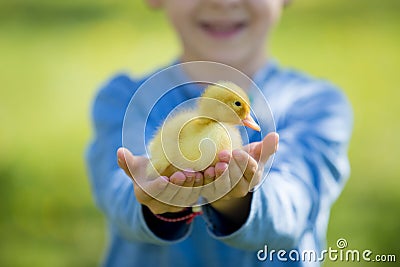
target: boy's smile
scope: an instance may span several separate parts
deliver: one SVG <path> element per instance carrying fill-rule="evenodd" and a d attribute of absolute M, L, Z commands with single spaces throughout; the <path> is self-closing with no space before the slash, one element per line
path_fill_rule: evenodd
<path fill-rule="evenodd" d="M 237 35 L 241 33 L 247 26 L 247 24 L 245 20 L 220 20 L 217 19 L 213 20 L 201 20 L 199 23 L 199 27 L 208 35 L 212 38 L 223 39 L 232 38 Z"/>
<path fill-rule="evenodd" d="M 152 6 L 156 7 L 163 8 L 166 14 L 180 39 L 183 51 L 181 57 L 181 61 L 200 61 L 204 60 L 218 62 L 226 64 L 236 68 L 251 76 L 266 62 L 266 42 L 268 34 L 271 28 L 278 19 L 285 0 L 192 0 L 188 1 L 176 0 L 147 0 Z"/>

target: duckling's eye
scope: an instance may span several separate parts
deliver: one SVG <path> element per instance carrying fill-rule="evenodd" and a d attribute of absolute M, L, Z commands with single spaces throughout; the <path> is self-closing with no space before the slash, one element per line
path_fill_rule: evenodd
<path fill-rule="evenodd" d="M 241 106 L 241 102 L 239 101 L 235 101 L 234 104 L 239 107 Z"/>

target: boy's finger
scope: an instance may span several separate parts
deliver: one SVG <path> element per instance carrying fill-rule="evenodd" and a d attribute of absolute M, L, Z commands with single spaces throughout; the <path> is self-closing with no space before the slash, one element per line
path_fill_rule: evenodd
<path fill-rule="evenodd" d="M 185 174 L 186 178 L 186 179 L 183 185 L 185 187 L 193 187 L 196 176 L 196 172 L 191 170 L 189 170 L 182 172 Z"/>
<path fill-rule="evenodd" d="M 258 166 L 258 164 L 256 160 L 243 150 L 238 149 L 233 151 L 233 158 L 240 168 L 246 180 L 250 183 L 250 182 L 253 178 L 257 170 Z"/>
<path fill-rule="evenodd" d="M 139 184 L 134 181 L 134 184 L 135 194 L 137 198 L 140 203 L 145 204 L 155 198 L 164 191 L 168 185 L 168 178 L 166 177 L 158 177 L 158 178 L 151 180 L 150 180 L 145 183 L 139 185 Z"/>
<path fill-rule="evenodd" d="M 220 162 L 222 162 L 229 163 L 229 162 L 231 158 L 231 154 L 230 152 L 226 150 L 223 150 L 218 153 L 218 158 Z"/>
<path fill-rule="evenodd" d="M 171 175 L 171 177 L 169 179 L 172 183 L 178 186 L 183 186 L 186 180 L 186 177 L 184 173 L 180 171 L 178 171 Z"/>
<path fill-rule="evenodd" d="M 203 185 L 204 177 L 202 173 L 201 172 L 197 172 L 195 178 L 194 182 L 193 187 L 199 187 Z"/>
<path fill-rule="evenodd" d="M 124 148 L 119 148 L 117 151 L 117 161 L 120 168 L 124 170 L 126 174 L 130 175 L 127 164 L 126 163 L 124 152 Z"/>
<path fill-rule="evenodd" d="M 227 170 L 223 172 L 221 173 L 223 174 L 217 176 L 214 183 L 215 193 L 215 197 L 219 198 L 222 197 L 232 190 L 233 186 L 229 177 L 229 171 Z M 219 161 L 215 166 L 216 172 L 217 172 L 218 165 Z"/>
<path fill-rule="evenodd" d="M 241 179 L 243 177 L 244 173 L 239 166 L 236 160 L 234 159 L 232 159 L 229 164 L 229 169 L 228 167 L 230 182 L 231 180 L 231 186 L 232 188 L 236 186 Z"/>
<path fill-rule="evenodd" d="M 228 168 L 229 165 L 227 163 L 223 162 L 217 162 L 215 166 L 215 176 L 218 177 L 222 175 Z"/>
<path fill-rule="evenodd" d="M 262 150 L 261 154 L 260 159 L 261 162 L 265 163 L 271 155 L 277 151 L 279 143 L 279 134 L 274 132 L 270 133 L 262 140 Z"/>
<path fill-rule="evenodd" d="M 158 194 L 159 195 L 154 196 L 156 200 L 160 201 L 160 202 L 168 204 L 168 205 L 171 204 L 171 201 L 178 192 L 182 187 L 182 186 L 174 184 L 175 183 L 170 182 L 166 187 L 163 191 Z M 182 180 L 184 181 L 184 177 L 185 177 L 182 172 L 176 172 L 170 177 L 170 181 L 171 181 L 171 179 L 176 177 L 176 176 L 180 177 L 182 174 L 183 178 Z"/>
<path fill-rule="evenodd" d="M 144 166 L 147 165 L 147 159 L 143 157 L 134 156 L 128 149 L 124 148 L 119 148 L 117 151 L 118 165 L 124 170 L 126 174 L 132 178 L 134 178 L 138 174 L 140 166 Z M 139 178 L 144 178 L 142 177 L 136 177 Z"/>
<path fill-rule="evenodd" d="M 277 133 L 274 132 L 270 133 L 260 142 L 254 143 L 256 144 L 251 144 L 244 148 L 245 152 L 247 150 L 250 155 L 251 156 L 259 162 L 259 164 L 265 164 L 270 156 L 274 153 L 275 153 L 278 147 L 279 140 L 279 136 Z"/>
<path fill-rule="evenodd" d="M 118 165 L 124 170 L 126 174 L 132 178 L 133 178 L 134 174 L 134 170 L 136 169 L 136 165 L 135 158 L 129 150 L 125 148 L 119 148 L 117 151 Z"/>
<path fill-rule="evenodd" d="M 204 177 L 202 173 L 201 172 L 197 172 L 196 175 L 192 190 L 192 193 L 190 197 L 189 202 L 193 203 L 194 204 L 196 203 L 200 195 L 201 189 L 202 191 L 202 186 L 204 181 Z"/>
<path fill-rule="evenodd" d="M 172 201 L 173 205 L 180 206 L 188 206 L 192 205 L 196 201 L 195 196 L 195 194 L 193 194 L 193 185 L 194 185 L 197 172 L 196 172 L 192 170 L 187 170 L 183 172 L 185 179 L 182 185 L 173 197 L 171 201 Z"/>
<path fill-rule="evenodd" d="M 214 167 L 210 167 L 206 169 L 204 173 L 204 185 L 206 185 L 214 181 L 215 177 L 215 169 Z"/>

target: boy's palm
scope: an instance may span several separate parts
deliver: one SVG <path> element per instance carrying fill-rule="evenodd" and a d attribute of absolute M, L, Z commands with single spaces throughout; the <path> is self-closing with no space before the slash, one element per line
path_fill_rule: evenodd
<path fill-rule="evenodd" d="M 194 205 L 199 197 L 200 189 L 195 183 L 203 183 L 201 175 L 201 181 L 195 182 L 194 177 L 190 174 L 188 179 L 183 172 L 175 172 L 169 179 L 166 177 L 146 177 L 146 168 L 150 161 L 145 157 L 132 155 L 130 151 L 124 148 L 120 148 L 117 153 L 119 165 L 132 180 L 134 184 L 134 191 L 137 199 L 141 204 L 145 205 L 155 214 L 159 214 L 167 212 L 177 212 L 182 210 L 187 206 Z M 165 204 L 167 203 L 175 203 L 176 205 Z"/>

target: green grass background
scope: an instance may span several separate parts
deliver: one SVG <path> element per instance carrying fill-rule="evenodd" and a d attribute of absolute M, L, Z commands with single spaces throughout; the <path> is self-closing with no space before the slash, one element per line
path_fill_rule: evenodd
<path fill-rule="evenodd" d="M 178 53 L 179 45 L 162 12 L 149 11 L 142 1 L 104 0 L 80 0 L 62 1 L 40 0 L 0 1 L 0 204 L 0 266 L 95 266 L 99 264 L 106 243 L 105 220 L 93 203 L 83 160 L 84 149 L 90 138 L 89 109 L 94 93 L 105 80 L 117 71 L 124 71 L 138 76 L 170 62 Z M 336 240 L 341 237 L 347 238 L 349 249 L 371 249 L 374 253 L 396 254 L 398 263 L 400 259 L 398 240 L 400 236 L 400 193 L 400 138 L 400 104 L 400 50 L 400 0 L 373 0 L 296 0 L 284 11 L 282 23 L 272 34 L 271 54 L 283 65 L 300 69 L 318 77 L 326 78 L 343 88 L 353 105 L 355 116 L 354 133 L 349 152 L 352 168 L 351 177 L 343 193 L 332 209 L 328 235 L 328 245 L 335 247 Z M 326 266 L 395 266 L 396 264 L 326 262 Z"/>

